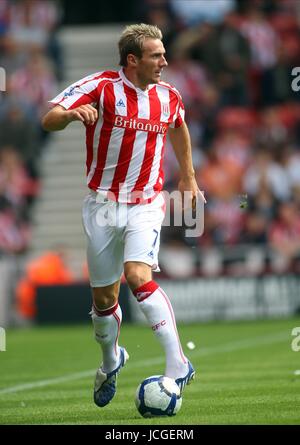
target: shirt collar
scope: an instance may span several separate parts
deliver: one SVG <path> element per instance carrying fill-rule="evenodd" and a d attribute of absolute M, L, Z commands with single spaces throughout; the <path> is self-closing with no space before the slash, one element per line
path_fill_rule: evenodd
<path fill-rule="evenodd" d="M 119 74 L 123 82 L 129 87 L 139 93 L 147 94 L 148 92 L 155 84 L 149 84 L 145 90 L 143 90 L 137 87 L 131 82 L 129 80 L 126 76 L 122 67 L 119 71 Z"/>

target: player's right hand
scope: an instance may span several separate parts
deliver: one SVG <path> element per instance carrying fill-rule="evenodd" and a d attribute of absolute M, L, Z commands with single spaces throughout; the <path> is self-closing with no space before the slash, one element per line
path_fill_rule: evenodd
<path fill-rule="evenodd" d="M 72 110 L 69 110 L 69 115 L 70 121 L 80 121 L 86 125 L 92 125 L 97 121 L 98 117 L 98 111 L 92 105 L 88 104 L 84 105 L 82 105 Z"/>

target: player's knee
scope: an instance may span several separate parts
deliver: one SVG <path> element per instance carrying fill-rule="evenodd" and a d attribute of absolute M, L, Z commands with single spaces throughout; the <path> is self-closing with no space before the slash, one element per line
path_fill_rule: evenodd
<path fill-rule="evenodd" d="M 100 310 L 105 310 L 115 305 L 118 299 L 118 294 L 114 288 L 113 289 L 99 288 L 92 288 L 93 300 L 96 309 Z"/>
<path fill-rule="evenodd" d="M 134 290 L 151 280 L 151 267 L 145 264 L 133 263 L 126 263 L 124 269 L 124 274 L 127 282 L 132 291 L 133 290 Z"/>

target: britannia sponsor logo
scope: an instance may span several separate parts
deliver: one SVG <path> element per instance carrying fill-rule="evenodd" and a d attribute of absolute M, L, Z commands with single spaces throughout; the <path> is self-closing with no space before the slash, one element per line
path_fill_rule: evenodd
<path fill-rule="evenodd" d="M 115 119 L 114 126 L 117 127 L 124 128 L 128 128 L 141 131 L 159 133 L 164 135 L 167 131 L 168 125 L 165 123 L 159 122 L 155 123 L 151 123 L 147 120 L 143 119 L 134 119 L 132 118 L 128 119 L 124 117 L 120 116 L 116 116 Z"/>

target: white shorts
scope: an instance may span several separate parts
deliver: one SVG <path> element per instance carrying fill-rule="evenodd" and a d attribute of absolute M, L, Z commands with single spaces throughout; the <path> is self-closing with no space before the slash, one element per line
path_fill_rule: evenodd
<path fill-rule="evenodd" d="M 106 202 L 99 202 L 99 195 L 92 191 L 84 199 L 82 215 L 84 230 L 87 237 L 87 257 L 91 287 L 102 287 L 107 286 L 119 280 L 123 272 L 123 263 L 130 261 L 136 261 L 146 263 L 154 270 L 159 271 L 158 262 L 158 256 L 161 226 L 165 215 L 165 202 L 162 192 L 150 204 L 131 204 L 119 203 L 105 199 Z"/>

